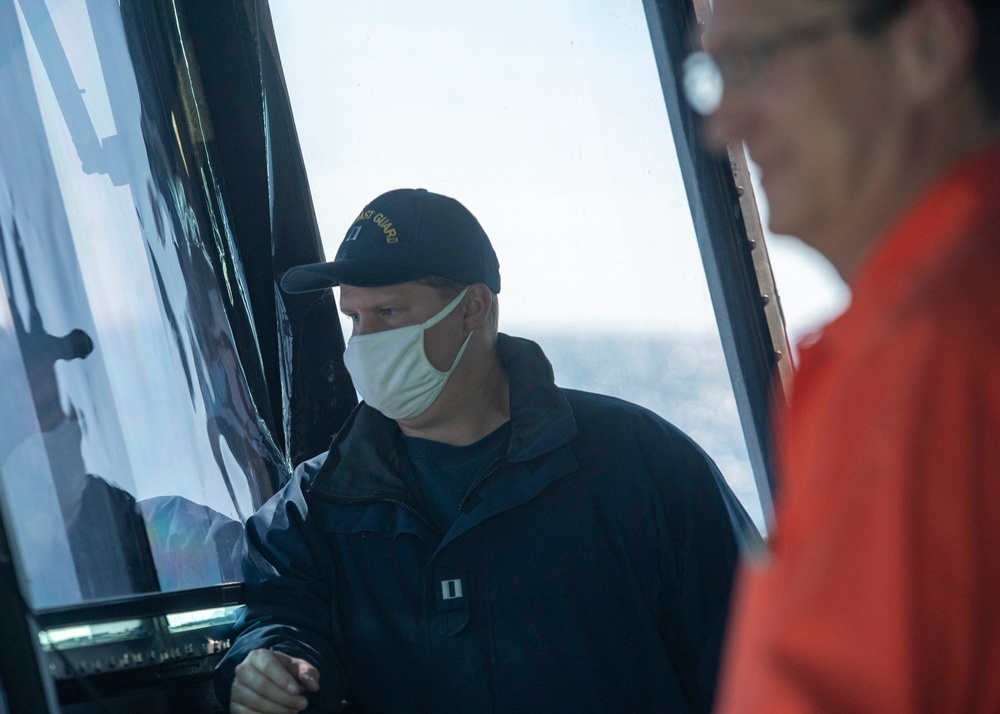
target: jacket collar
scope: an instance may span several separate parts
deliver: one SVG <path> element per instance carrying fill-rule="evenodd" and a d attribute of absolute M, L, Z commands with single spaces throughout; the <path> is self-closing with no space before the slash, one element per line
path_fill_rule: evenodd
<path fill-rule="evenodd" d="M 500 334 L 497 341 L 498 357 L 508 376 L 510 393 L 511 437 L 506 459 L 510 462 L 523 462 L 535 459 L 567 443 L 576 436 L 577 428 L 571 407 L 562 392 L 555 384 L 551 365 L 538 345 L 532 341 Z M 362 402 L 350 416 L 334 439 L 326 460 L 313 481 L 309 492 L 328 497 L 350 499 L 373 498 L 403 498 L 408 494 L 400 474 L 400 462 L 405 456 L 398 424 Z"/>

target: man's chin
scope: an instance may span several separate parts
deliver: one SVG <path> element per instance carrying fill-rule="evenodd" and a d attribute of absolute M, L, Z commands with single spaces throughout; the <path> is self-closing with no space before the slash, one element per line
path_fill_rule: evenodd
<path fill-rule="evenodd" d="M 780 203 L 776 211 L 774 205 L 770 206 L 770 212 L 768 218 L 768 229 L 772 234 L 782 236 L 789 236 L 801 238 L 799 234 L 801 231 L 801 221 L 794 220 L 794 214 L 781 210 Z"/>
<path fill-rule="evenodd" d="M 808 211 L 808 203 L 803 196 L 801 191 L 787 190 L 781 190 L 795 187 L 783 186 L 772 180 L 769 186 L 764 186 L 764 191 L 768 204 L 768 230 L 774 235 L 795 237 L 807 242 L 810 226 Z"/>
<path fill-rule="evenodd" d="M 778 213 L 769 215 L 768 226 L 769 232 L 775 236 L 789 237 L 796 239 L 809 248 L 819 252 L 828 260 L 830 259 L 828 251 L 830 238 L 816 220 L 811 221 L 805 220 L 806 216 L 792 216 Z"/>

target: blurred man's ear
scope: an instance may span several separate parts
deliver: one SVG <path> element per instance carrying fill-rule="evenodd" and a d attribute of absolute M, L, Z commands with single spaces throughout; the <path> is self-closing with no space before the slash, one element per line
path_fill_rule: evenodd
<path fill-rule="evenodd" d="M 977 38 L 975 18 L 970 3 L 951 0 L 913 0 L 893 28 L 896 57 L 911 97 L 918 104 L 935 104 L 944 100 L 966 84 L 973 82 L 972 68 Z"/>

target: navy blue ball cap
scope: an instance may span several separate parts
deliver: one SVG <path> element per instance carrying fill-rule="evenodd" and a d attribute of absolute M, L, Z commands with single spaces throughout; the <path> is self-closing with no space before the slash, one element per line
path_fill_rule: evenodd
<path fill-rule="evenodd" d="M 302 265 L 289 269 L 281 280 L 281 287 L 288 293 L 311 292 L 342 284 L 363 287 L 386 286 L 435 276 L 470 284 L 482 282 L 497 294 L 500 290 L 499 264 L 489 239 L 476 218 L 458 200 L 422 189 L 397 189 L 383 194 L 372 201 L 362 210 L 347 232 L 333 262 Z"/>

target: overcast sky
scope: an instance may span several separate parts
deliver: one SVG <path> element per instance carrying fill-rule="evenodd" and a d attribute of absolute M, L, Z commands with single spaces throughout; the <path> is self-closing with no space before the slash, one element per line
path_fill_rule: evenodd
<path fill-rule="evenodd" d="M 349 224 L 368 199 L 396 187 L 422 187 L 457 197 L 478 216 L 499 254 L 503 283 L 501 302 L 504 323 L 558 328 L 570 321 L 599 328 L 701 331 L 714 329 L 714 321 L 640 0 L 504 0 L 469 3 L 464 0 L 336 2 L 325 0 L 274 0 L 270 5 L 326 252 L 331 258 Z M 798 243 L 785 238 L 770 245 L 786 317 L 793 335 L 838 310 L 847 296 L 827 265 Z"/>

